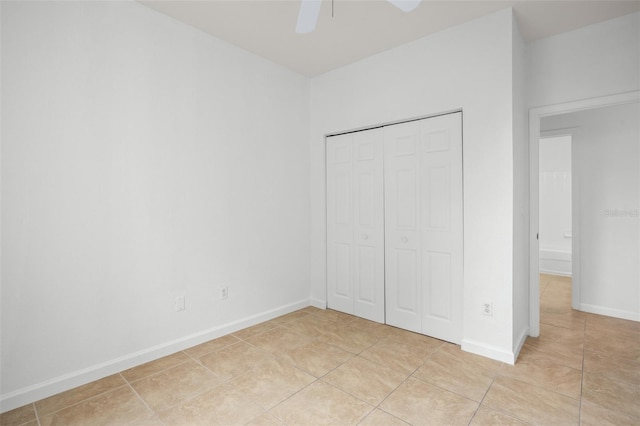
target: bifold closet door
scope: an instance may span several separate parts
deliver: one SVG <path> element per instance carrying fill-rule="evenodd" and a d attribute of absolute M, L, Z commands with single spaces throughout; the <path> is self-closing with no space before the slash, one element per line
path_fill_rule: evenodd
<path fill-rule="evenodd" d="M 459 344 L 462 337 L 463 232 L 462 201 L 462 131 L 461 112 L 385 127 L 384 139 L 385 205 L 385 254 L 386 320 L 388 324 Z"/>
<path fill-rule="evenodd" d="M 364 131 L 327 138 L 327 301 L 330 308 L 378 322 L 384 323 L 384 262 L 383 137 L 382 128 Z"/>

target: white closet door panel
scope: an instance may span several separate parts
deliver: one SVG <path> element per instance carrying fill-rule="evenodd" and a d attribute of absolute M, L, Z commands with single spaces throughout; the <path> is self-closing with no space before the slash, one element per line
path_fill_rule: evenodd
<path fill-rule="evenodd" d="M 353 194 L 353 178 L 354 174 L 352 169 L 353 153 L 352 137 L 348 135 L 332 137 L 331 141 L 327 141 L 327 298 L 328 306 L 334 309 L 353 314 L 353 239 L 354 231 Z"/>
<path fill-rule="evenodd" d="M 355 226 L 354 247 L 356 251 L 354 271 L 354 286 L 355 290 L 354 299 L 354 309 L 355 315 L 378 322 L 384 322 L 384 227 L 383 166 L 383 133 L 381 129 L 374 129 L 353 134 L 354 163 L 353 168 L 354 172 Z"/>
<path fill-rule="evenodd" d="M 384 257 L 383 166 L 382 133 L 380 129 L 366 131 L 327 138 L 327 271 L 328 307 L 379 322 L 384 322 Z"/>
<path fill-rule="evenodd" d="M 384 127 L 385 199 L 385 258 L 386 320 L 387 324 L 421 333 L 421 276 L 419 228 L 419 176 L 420 176 L 418 151 L 419 143 L 419 128 L 416 121 Z"/>
<path fill-rule="evenodd" d="M 419 121 L 422 144 L 421 163 L 422 184 L 421 189 L 421 246 L 423 251 L 422 284 L 423 290 L 422 333 L 459 344 L 462 337 L 463 232 L 462 183 L 462 130 L 461 113 L 456 113 Z"/>

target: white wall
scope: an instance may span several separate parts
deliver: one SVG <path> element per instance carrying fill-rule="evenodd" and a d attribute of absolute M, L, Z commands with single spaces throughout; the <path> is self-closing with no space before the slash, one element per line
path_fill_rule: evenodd
<path fill-rule="evenodd" d="M 309 183 L 308 130 L 309 80 L 170 19 L 134 2 L 2 2 L 2 377 L 2 411 L 259 321 L 306 305 L 309 300 Z M 174 312 L 174 297 L 186 295 L 186 311 Z M 218 285 L 229 283 L 229 300 L 218 301 Z"/>
<path fill-rule="evenodd" d="M 573 175 L 575 195 L 574 228 L 579 235 L 579 243 L 574 249 L 579 255 L 579 296 L 579 309 L 596 313 L 630 319 L 640 320 L 640 209 L 640 103 L 632 103 L 548 117 L 541 121 L 543 131 L 570 127 L 574 127 L 572 142 L 573 148 Z"/>
<path fill-rule="evenodd" d="M 464 326 L 463 348 L 499 359 L 513 362 L 512 297 L 514 228 L 513 175 L 513 154 L 512 13 L 509 8 L 468 23 L 430 36 L 363 60 L 313 79 L 311 89 L 311 222 L 312 229 L 311 286 L 312 298 L 323 304 L 326 300 L 325 134 L 459 109 L 463 109 L 464 181 Z M 495 314 L 491 317 L 482 315 L 481 308 L 484 300 L 493 301 Z"/>
<path fill-rule="evenodd" d="M 527 47 L 528 77 L 528 103 L 530 107 L 545 106 L 632 91 L 640 89 L 640 12 L 638 12 L 530 43 Z"/>

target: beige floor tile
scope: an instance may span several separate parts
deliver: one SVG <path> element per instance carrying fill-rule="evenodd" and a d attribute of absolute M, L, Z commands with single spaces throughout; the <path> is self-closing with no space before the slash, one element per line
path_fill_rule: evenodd
<path fill-rule="evenodd" d="M 14 424 L 12 423 L 7 423 L 7 425 L 9 425 L 14 426 L 12 425 L 21 426 L 40 426 L 38 420 L 32 420 L 25 423 Z M 5 423 L 0 423 L 0 425 L 5 426 Z M 1 422 L 1 417 L 0 420 Z"/>
<path fill-rule="evenodd" d="M 0 426 L 15 426 L 22 425 L 26 423 L 35 421 L 37 422 L 35 410 L 33 404 L 30 404 L 14 409 L 4 413 L 0 414 Z"/>
<path fill-rule="evenodd" d="M 356 325 L 349 324 L 338 327 L 330 331 L 326 329 L 323 334 L 319 335 L 318 340 L 337 347 L 353 354 L 357 354 L 370 347 L 381 340 L 380 336 L 365 329 L 360 328 Z"/>
<path fill-rule="evenodd" d="M 541 276 L 541 278 L 539 282 L 539 294 L 541 297 L 544 293 L 548 284 L 548 280 L 543 280 Z"/>
<path fill-rule="evenodd" d="M 432 425 L 467 425 L 478 407 L 478 403 L 453 393 L 413 378 L 409 378 L 380 405 L 381 409 L 411 424 Z"/>
<path fill-rule="evenodd" d="M 418 344 L 431 343 L 438 346 L 443 342 L 425 335 L 406 330 L 391 326 L 388 326 L 384 328 L 384 333 L 383 337 L 387 339 L 409 343 L 416 343 Z"/>
<path fill-rule="evenodd" d="M 548 283 L 543 294 L 542 295 L 540 301 L 541 301 L 540 306 L 541 311 L 551 313 L 566 313 L 571 311 L 571 283 L 552 279 Z"/>
<path fill-rule="evenodd" d="M 586 350 L 584 353 L 584 371 L 592 373 L 602 374 L 616 380 L 624 381 L 640 385 L 640 359 L 625 358 L 611 354 L 590 351 Z"/>
<path fill-rule="evenodd" d="M 248 426 L 286 426 L 281 421 L 274 416 L 268 413 L 266 413 L 257 417 L 245 425 Z"/>
<path fill-rule="evenodd" d="M 416 337 L 413 337 L 404 339 L 386 338 L 360 354 L 364 358 L 368 359 L 379 364 L 391 367 L 407 373 L 411 373 L 423 364 L 427 357 L 433 353 L 442 343 L 434 339 L 427 340 Z"/>
<path fill-rule="evenodd" d="M 282 328 L 283 327 L 297 334 L 310 339 L 317 339 L 322 333 L 322 325 L 312 320 L 313 315 L 308 315 L 307 317 L 299 320 L 292 321 L 282 324 Z M 331 329 L 335 328 L 335 324 L 331 324 Z"/>
<path fill-rule="evenodd" d="M 586 321 L 586 314 L 582 312 L 571 309 L 572 310 L 562 313 L 551 313 L 541 310 L 540 315 L 540 323 L 554 326 L 580 330 L 584 330 Z"/>
<path fill-rule="evenodd" d="M 607 331 L 625 331 L 640 334 L 640 322 L 627 320 L 599 315 L 592 314 L 588 314 L 586 318 L 587 329 L 603 329 Z"/>
<path fill-rule="evenodd" d="M 583 349 L 582 345 L 575 347 L 566 345 L 561 342 L 545 341 L 538 339 L 529 337 L 524 344 L 518 357 L 518 361 L 527 362 L 536 359 L 540 359 L 547 360 L 553 363 L 577 369 L 582 369 L 583 357 Z"/>
<path fill-rule="evenodd" d="M 571 347 L 582 347 L 585 337 L 584 329 L 574 329 L 561 327 L 545 324 L 540 324 L 540 334 L 539 341 L 548 342 L 558 342 Z"/>
<path fill-rule="evenodd" d="M 408 377 L 408 373 L 402 373 L 398 370 L 379 365 L 375 363 L 360 357 L 355 357 L 342 365 L 325 376 L 322 380 L 372 405 L 377 405 L 403 382 Z"/>
<path fill-rule="evenodd" d="M 131 382 L 132 381 L 138 380 L 166 369 L 180 364 L 190 360 L 190 358 L 184 352 L 178 352 L 168 356 L 158 359 L 124 371 L 121 373 L 127 381 Z"/>
<path fill-rule="evenodd" d="M 313 376 L 304 372 L 281 360 L 273 358 L 252 371 L 237 377 L 230 383 L 239 391 L 250 398 L 255 403 L 267 410 L 273 407 L 317 379 Z"/>
<path fill-rule="evenodd" d="M 208 354 L 200 358 L 200 362 L 219 377 L 224 380 L 240 375 L 259 367 L 273 357 L 269 353 L 243 342 L 239 342 Z"/>
<path fill-rule="evenodd" d="M 618 411 L 611 410 L 600 405 L 591 403 L 587 401 L 583 401 L 581 407 L 580 424 L 584 426 L 636 426 L 640 424 L 640 418 L 627 415 Z"/>
<path fill-rule="evenodd" d="M 540 281 L 543 282 L 543 281 L 548 282 L 548 281 L 557 277 L 559 276 L 554 275 L 541 273 L 540 276 Z"/>
<path fill-rule="evenodd" d="M 423 365 L 414 373 L 414 377 L 458 394 L 475 401 L 481 401 L 489 388 L 500 367 L 500 363 L 494 362 L 488 365 L 481 357 L 470 354 L 452 354 L 447 351 L 439 350 L 429 357 Z"/>
<path fill-rule="evenodd" d="M 381 340 L 389 336 L 388 328 L 389 329 L 393 328 L 382 324 L 366 320 L 359 318 L 355 318 L 355 319 L 342 326 L 341 329 L 351 330 L 356 331 L 360 333 L 364 333 L 377 339 Z"/>
<path fill-rule="evenodd" d="M 199 358 L 209 353 L 235 343 L 237 343 L 241 340 L 232 335 L 226 335 L 221 337 L 201 344 L 190 348 L 183 351 L 189 356 L 195 358 Z"/>
<path fill-rule="evenodd" d="M 319 341 L 315 341 L 289 351 L 277 354 L 278 357 L 317 377 L 321 377 L 338 366 L 350 359 L 353 355 L 350 353 L 338 348 Z"/>
<path fill-rule="evenodd" d="M 581 370 L 557 364 L 544 359 L 535 359 L 537 360 L 517 361 L 515 366 L 504 364 L 499 372 L 500 376 L 507 377 L 528 383 L 577 399 L 581 397 L 582 375 Z"/>
<path fill-rule="evenodd" d="M 363 420 L 358 425 L 365 426 L 406 426 L 409 424 L 386 412 L 379 409 L 375 409 Z"/>
<path fill-rule="evenodd" d="M 277 328 L 279 325 L 272 321 L 267 321 L 238 331 L 231 334 L 241 340 L 246 340 Z"/>
<path fill-rule="evenodd" d="M 640 334 L 620 329 L 592 328 L 587 327 L 585 334 L 585 350 L 615 354 L 618 356 L 635 359 L 640 359 Z"/>
<path fill-rule="evenodd" d="M 525 426 L 528 424 L 521 421 L 509 414 L 481 406 L 476 413 L 470 424 L 472 426 L 512 426 Z"/>
<path fill-rule="evenodd" d="M 104 393 L 126 385 L 126 381 L 122 378 L 120 374 L 116 374 L 55 395 L 36 402 L 35 407 L 39 415 L 45 415 L 59 410 Z"/>
<path fill-rule="evenodd" d="M 358 317 L 355 317 L 345 325 L 353 326 L 357 326 L 361 329 L 371 333 L 377 335 L 381 338 L 387 337 L 386 329 L 392 327 L 385 324 L 373 321 Z"/>
<path fill-rule="evenodd" d="M 39 417 L 42 426 L 64 425 L 68 426 L 105 425 L 151 425 L 158 424 L 154 414 L 144 404 L 128 385 L 84 401 L 51 414 Z"/>
<path fill-rule="evenodd" d="M 556 314 L 564 315 L 569 314 L 573 309 L 566 305 L 571 302 L 569 299 L 553 299 L 549 301 L 541 300 L 541 305 L 540 312 L 546 314 Z"/>
<path fill-rule="evenodd" d="M 319 318 L 342 324 L 345 324 L 353 320 L 357 317 L 334 310 L 330 309 L 326 309 L 326 310 L 318 312 L 315 316 Z"/>
<path fill-rule="evenodd" d="M 246 342 L 251 345 L 259 348 L 267 352 L 272 354 L 280 352 L 286 352 L 300 347 L 312 342 L 313 340 L 308 337 L 302 336 L 284 327 L 278 327 L 278 328 L 271 330 L 259 335 L 246 339 Z"/>
<path fill-rule="evenodd" d="M 571 277 L 565 277 L 553 275 L 551 275 L 548 284 L 547 292 L 557 292 L 558 294 L 562 294 L 571 295 L 572 287 L 572 282 Z"/>
<path fill-rule="evenodd" d="M 158 413 L 158 417 L 166 426 L 179 425 L 199 426 L 220 425 L 228 426 L 235 425 L 243 425 L 264 414 L 264 410 L 252 401 L 248 397 L 231 385 L 225 384 L 204 393 L 176 407 Z"/>
<path fill-rule="evenodd" d="M 498 375 L 481 404 L 485 407 L 510 413 L 515 417 L 529 423 L 551 425 L 574 425 L 578 423 L 579 413 L 579 401 L 574 399 L 525 382 L 504 377 Z"/>
<path fill-rule="evenodd" d="M 316 314 L 324 312 L 327 309 L 321 309 L 314 306 L 307 306 L 307 307 L 300 309 L 297 311 L 295 312 L 307 313 L 312 314 Z"/>
<path fill-rule="evenodd" d="M 328 384 L 318 381 L 304 389 L 271 410 L 270 413 L 288 425 L 304 426 L 309 425 L 355 425 L 371 412 L 373 407 L 358 399 Z"/>
<path fill-rule="evenodd" d="M 217 376 L 210 371 L 194 361 L 190 361 L 137 381 L 130 384 L 152 409 L 157 411 L 168 408 L 183 402 L 191 397 L 204 392 L 218 385 L 222 382 Z"/>
<path fill-rule="evenodd" d="M 585 372 L 583 379 L 583 400 L 597 404 L 609 409 L 640 418 L 640 385 L 615 380 L 603 375 Z"/>
<path fill-rule="evenodd" d="M 331 333 L 342 325 L 333 321 L 325 319 L 318 315 L 309 315 L 304 318 L 283 324 L 284 327 L 302 336 L 312 339 L 317 339 L 326 334 Z"/>

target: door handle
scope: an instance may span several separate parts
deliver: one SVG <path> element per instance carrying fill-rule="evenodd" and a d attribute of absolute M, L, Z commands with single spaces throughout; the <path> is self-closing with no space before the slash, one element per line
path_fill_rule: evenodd
<path fill-rule="evenodd" d="M 362 236 L 362 240 L 366 240 L 368 239 L 368 235 L 367 234 L 363 234 Z"/>
<path fill-rule="evenodd" d="M 403 243 L 407 243 L 408 242 L 408 238 L 406 237 L 402 237 L 401 240 Z"/>

